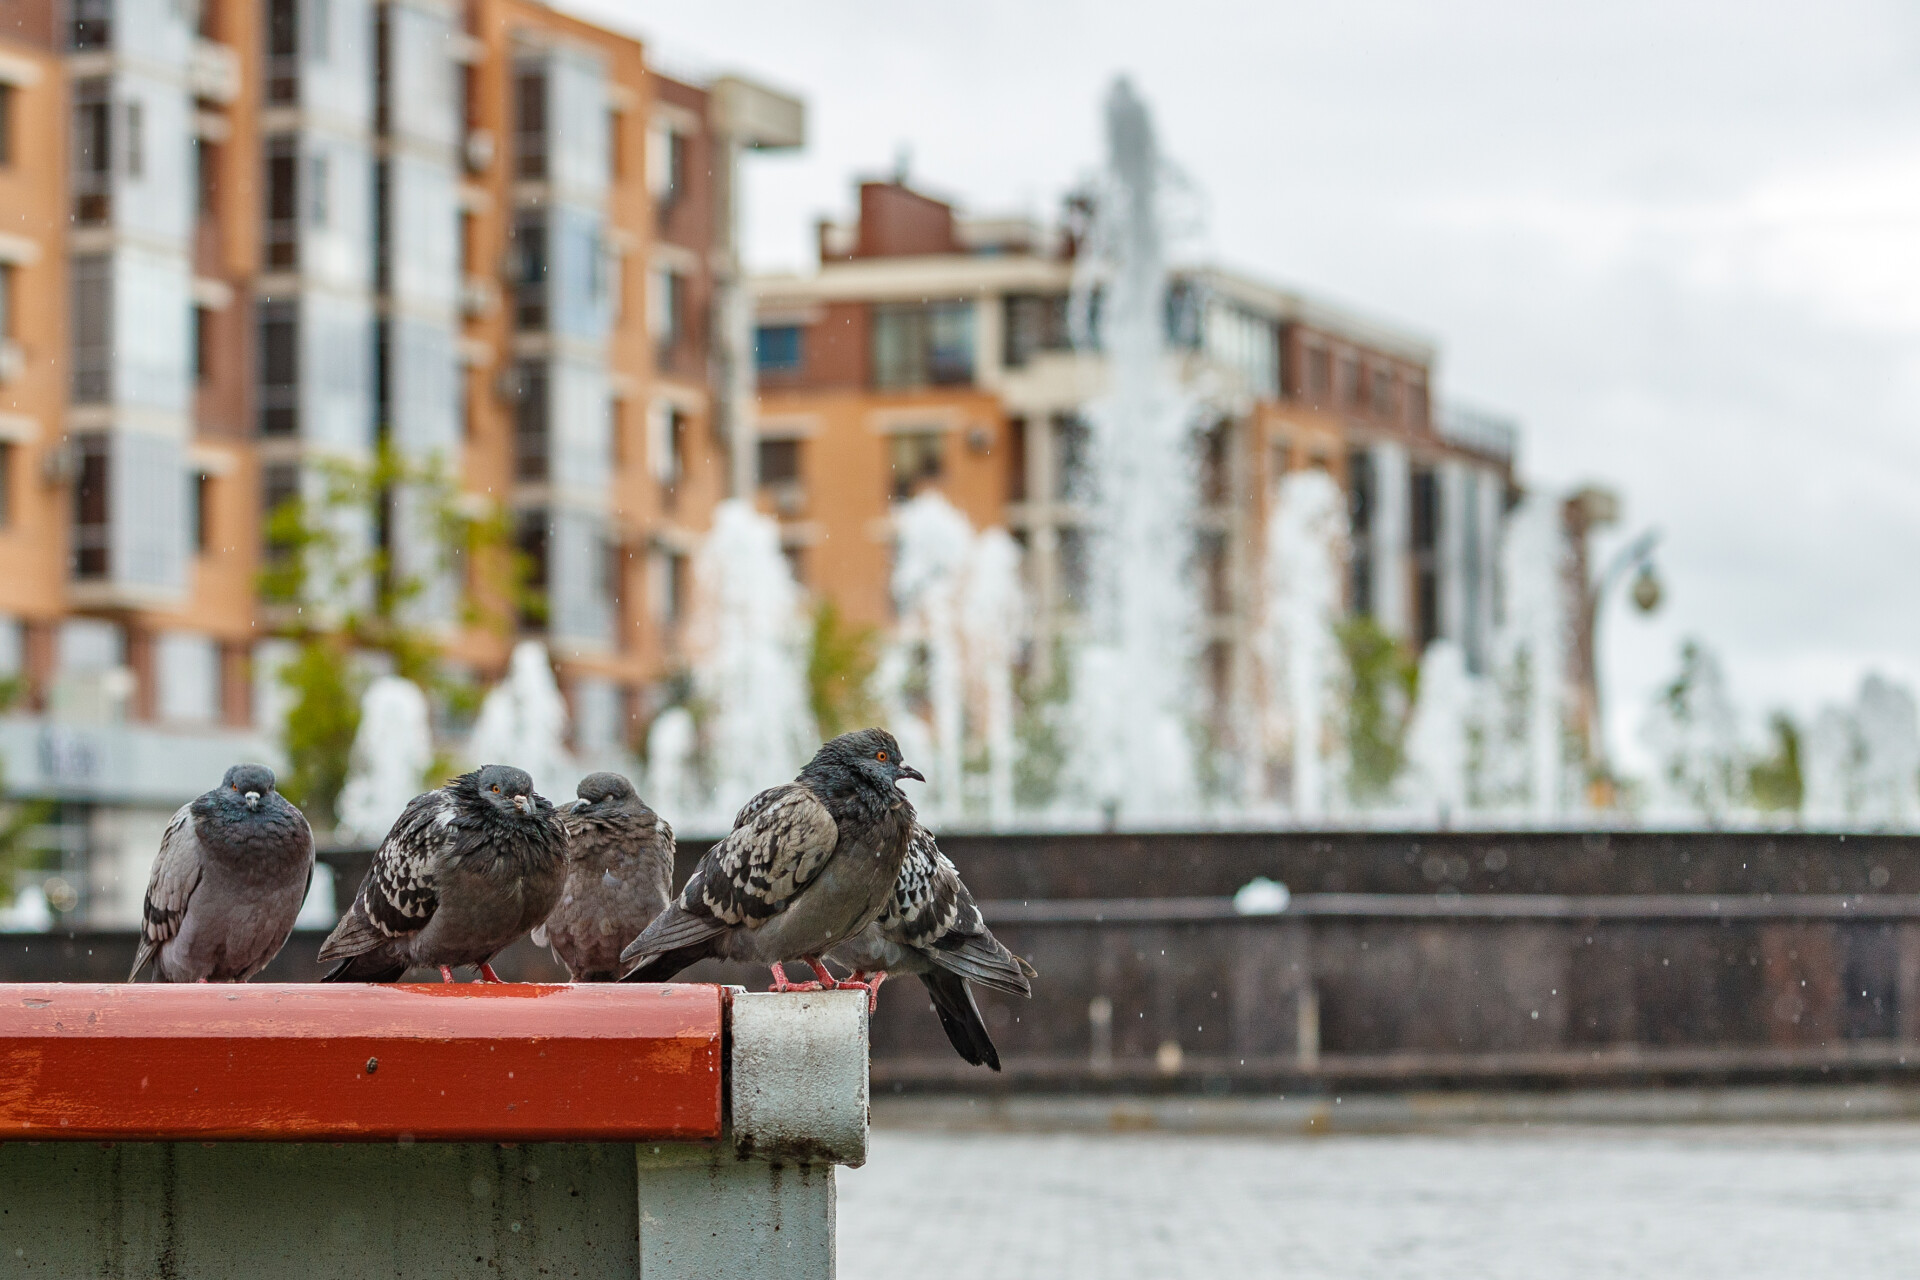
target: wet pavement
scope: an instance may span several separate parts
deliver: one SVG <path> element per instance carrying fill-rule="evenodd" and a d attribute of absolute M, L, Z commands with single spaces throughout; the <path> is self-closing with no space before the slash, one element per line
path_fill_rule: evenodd
<path fill-rule="evenodd" d="M 839 1273 L 843 1280 L 1024 1280 L 1178 1280 L 1185 1277 L 1420 1278 L 1688 1277 L 1692 1280 L 1920 1276 L 1920 1124 L 1839 1122 L 1792 1125 L 1545 1126 L 1461 1129 L 1438 1133 L 1302 1137 L 1140 1134 L 875 1131 L 868 1165 L 839 1174 Z"/>

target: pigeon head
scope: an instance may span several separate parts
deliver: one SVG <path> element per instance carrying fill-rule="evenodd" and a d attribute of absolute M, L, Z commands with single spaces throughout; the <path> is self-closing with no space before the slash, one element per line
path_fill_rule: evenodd
<path fill-rule="evenodd" d="M 250 763 L 232 766 L 225 772 L 220 789 L 221 799 L 229 809 L 241 806 L 257 811 L 262 801 L 274 793 L 276 786 L 276 777 L 272 770 L 263 765 Z"/>
<path fill-rule="evenodd" d="M 630 781 L 622 775 L 611 772 L 596 772 L 585 777 L 578 783 L 576 793 L 579 799 L 570 806 L 575 813 L 588 811 L 605 812 L 636 809 L 642 806 Z"/>
<path fill-rule="evenodd" d="M 801 775 L 806 781 L 826 783 L 832 790 L 847 785 L 864 785 L 878 791 L 893 792 L 899 779 L 907 778 L 924 782 L 924 776 L 902 760 L 899 745 L 892 735 L 880 728 L 871 728 L 842 735 L 823 744 Z"/>
<path fill-rule="evenodd" d="M 470 781 L 481 804 L 503 818 L 532 815 L 546 803 L 534 793 L 532 779 L 526 771 L 507 765 L 486 765 L 463 778 Z"/>

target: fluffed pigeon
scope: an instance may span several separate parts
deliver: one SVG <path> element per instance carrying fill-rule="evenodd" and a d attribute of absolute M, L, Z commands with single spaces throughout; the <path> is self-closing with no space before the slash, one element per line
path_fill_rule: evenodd
<path fill-rule="evenodd" d="M 902 761 L 896 739 L 881 729 L 867 729 L 843 735 L 824 744 L 794 782 L 763 791 L 740 809 L 731 832 L 703 857 L 675 902 L 624 950 L 621 960 L 635 967 L 622 980 L 664 982 L 699 959 L 716 958 L 769 964 L 775 991 L 800 989 L 787 981 L 782 962 L 806 960 L 825 986 L 865 986 L 859 982 L 837 983 L 821 961 L 823 954 L 861 931 L 885 909 L 916 822 L 913 808 L 896 784 L 901 778 L 925 779 Z"/>
<path fill-rule="evenodd" d="M 151 961 L 157 980 L 172 982 L 247 981 L 280 952 L 291 933 L 310 884 L 314 859 L 313 835 L 303 814 L 275 790 L 276 776 L 265 765 L 245 764 L 228 768 L 221 785 L 178 809 L 164 832 L 144 900 L 142 934 L 129 982 Z"/>
<path fill-rule="evenodd" d="M 578 799 L 557 808 L 568 838 L 566 874 L 558 905 L 532 935 L 535 944 L 549 946 L 576 981 L 615 981 L 625 968 L 619 957 L 623 945 L 638 936 L 669 904 L 676 843 L 671 827 L 640 799 L 628 779 L 612 772 L 590 774 L 577 785 Z"/>
<path fill-rule="evenodd" d="M 1032 968 L 993 937 L 955 867 L 926 828 L 916 822 L 908 851 L 885 909 L 863 932 L 834 950 L 829 957 L 852 968 L 854 981 L 867 980 L 876 996 L 881 982 L 891 974 L 917 974 L 926 986 L 947 1036 L 963 1060 L 1000 1071 L 1000 1059 L 969 988 L 970 981 L 1030 999 Z"/>
<path fill-rule="evenodd" d="M 498 953 L 547 917 L 558 900 L 564 874 L 565 834 L 550 802 L 534 793 L 530 775 L 511 766 L 487 765 L 411 800 L 376 853 L 352 906 L 320 948 L 319 960 L 339 962 L 322 981 L 394 982 L 415 966 L 438 967 L 444 981 L 452 981 L 452 966 L 476 965 L 484 981 L 500 982 L 489 963 Z"/>

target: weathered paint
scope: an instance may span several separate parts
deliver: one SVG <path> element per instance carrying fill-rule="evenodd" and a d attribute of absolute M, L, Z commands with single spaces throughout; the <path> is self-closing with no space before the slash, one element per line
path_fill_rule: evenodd
<path fill-rule="evenodd" d="M 110 985 L 0 985 L 0 1138 L 367 1140 L 517 1141 L 714 1140 L 722 1135 L 721 989 L 704 985 Z"/>
<path fill-rule="evenodd" d="M 737 1277 L 753 1280 L 831 1280 L 835 1266 L 836 1191 L 832 1164 L 785 1164 L 740 1158 L 726 1151 L 700 1147 L 665 1145 L 639 1148 L 638 1168 L 640 1276 L 645 1280 L 679 1280 L 683 1277 Z"/>
<path fill-rule="evenodd" d="M 731 1006 L 730 1092 L 733 1146 L 740 1155 L 794 1163 L 863 1165 L 865 1159 L 868 1128 L 868 994 L 863 990 L 797 993 L 734 993 Z"/>
<path fill-rule="evenodd" d="M 0 1276 L 231 1280 L 297 1276 L 307 1280 L 363 1280 L 367 1277 L 635 1277 L 639 1270 L 635 1158 L 631 1144 L 448 1144 L 36 1143 L 0 1144 Z"/>

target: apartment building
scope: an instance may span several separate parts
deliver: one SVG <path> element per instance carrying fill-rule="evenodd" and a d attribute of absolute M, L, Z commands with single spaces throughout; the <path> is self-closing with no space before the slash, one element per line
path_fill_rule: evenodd
<path fill-rule="evenodd" d="M 573 711 L 577 747 L 589 756 L 629 742 L 653 688 L 677 663 L 686 556 L 736 473 L 728 344 L 745 345 L 720 322 L 739 289 L 731 226 L 731 168 L 746 150 L 800 144 L 801 104 L 741 79 L 692 84 L 655 73 L 640 42 L 524 0 L 0 0 L 0 564 L 0 673 L 17 693 L 0 726 L 7 791 L 54 798 L 84 920 L 130 920 L 165 816 L 237 758 L 271 758 L 287 699 L 274 678 L 287 622 L 366 602 L 372 583 L 310 581 L 300 600 L 262 600 L 271 512 L 306 497 L 351 561 L 372 548 L 423 589 L 403 606 L 477 680 L 498 675 L 516 638 L 544 638 Z M 406 482 L 342 505 L 324 497 L 340 468 L 365 470 L 383 450 L 419 477 L 438 470 L 476 513 L 497 503 L 531 582 L 502 627 L 476 625 L 460 605 L 493 581 L 446 543 L 432 485 Z"/>
<path fill-rule="evenodd" d="M 868 625 L 889 623 L 890 509 L 928 486 L 939 490 L 979 528 L 1005 526 L 1022 545 L 1036 615 L 1033 660 L 1046 663 L 1055 638 L 1074 631 L 1088 567 L 1082 483 L 1088 436 L 1081 409 L 1105 384 L 1102 356 L 1071 341 L 1072 234 L 1019 219 L 972 219 L 897 180 L 861 182 L 854 221 L 820 224 L 817 272 L 756 279 L 760 504 L 781 520 L 784 542 L 801 581 Z M 1439 636 L 1459 641 L 1476 667 L 1489 657 L 1498 523 L 1512 489 L 1513 427 L 1488 417 L 1435 412 L 1435 347 L 1421 336 L 1228 269 L 1180 269 L 1170 289 L 1167 335 L 1184 383 L 1202 403 L 1195 502 L 1211 676 L 1220 705 L 1246 691 L 1266 523 L 1278 479 L 1292 468 L 1321 467 L 1347 490 L 1353 530 L 1347 603 L 1417 649 Z"/>

